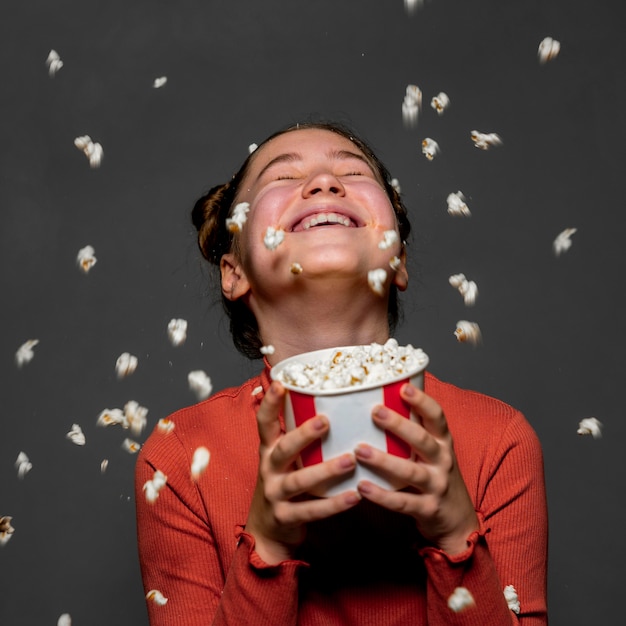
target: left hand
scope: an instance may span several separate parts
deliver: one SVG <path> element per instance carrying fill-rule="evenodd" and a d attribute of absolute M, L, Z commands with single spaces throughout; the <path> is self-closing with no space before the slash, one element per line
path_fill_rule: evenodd
<path fill-rule="evenodd" d="M 407 489 L 396 491 L 384 489 L 366 480 L 360 482 L 358 488 L 361 496 L 387 509 L 414 517 L 418 528 L 425 539 L 451 555 L 464 551 L 467 547 L 467 537 L 480 527 L 474 507 L 459 469 L 446 419 L 441 406 L 432 398 L 411 384 L 406 384 L 401 391 L 402 397 L 410 406 L 413 412 L 421 418 L 421 424 L 414 422 L 383 406 L 376 407 L 373 412 L 374 422 L 381 428 L 395 434 L 410 445 L 415 452 L 415 460 L 405 459 L 389 454 L 366 444 L 361 444 L 355 449 L 356 460 L 384 475 L 408 485 Z"/>

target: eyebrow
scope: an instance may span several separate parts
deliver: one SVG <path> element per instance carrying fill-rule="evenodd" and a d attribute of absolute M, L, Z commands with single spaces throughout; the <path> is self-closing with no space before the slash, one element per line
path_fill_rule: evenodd
<path fill-rule="evenodd" d="M 375 169 L 366 157 L 358 153 L 347 150 L 331 150 L 326 153 L 327 157 L 333 160 L 347 160 L 356 159 L 364 163 L 376 176 L 376 171 Z M 298 153 L 283 153 L 270 160 L 261 170 L 257 176 L 257 180 L 269 169 L 274 166 L 281 163 L 290 163 L 302 161 L 302 155 Z"/>

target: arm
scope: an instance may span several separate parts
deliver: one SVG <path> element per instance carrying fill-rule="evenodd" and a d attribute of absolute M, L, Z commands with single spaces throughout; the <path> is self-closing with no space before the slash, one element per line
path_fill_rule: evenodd
<path fill-rule="evenodd" d="M 414 462 L 394 457 L 366 446 L 357 448 L 357 458 L 406 481 L 413 489 L 397 492 L 387 491 L 368 483 L 358 486 L 363 496 L 387 508 L 413 516 L 428 545 L 421 551 L 428 573 L 427 597 L 430 626 L 506 626 L 510 625 L 539 626 L 546 623 L 545 608 L 546 520 L 541 452 L 536 437 L 521 415 L 517 414 L 506 429 L 498 449 L 494 450 L 482 500 L 475 505 L 481 512 L 477 515 L 460 472 L 445 418 L 439 404 L 422 392 L 406 386 L 403 397 L 421 418 L 421 424 L 413 424 L 392 411 L 381 407 L 374 414 L 375 422 L 409 442 L 416 451 L 418 460 Z M 456 587 L 465 587 L 472 593 L 476 605 L 458 613 L 453 613 L 446 602 Z M 503 593 L 504 585 L 513 584 L 520 595 L 521 609 L 519 617 L 509 609 Z"/>

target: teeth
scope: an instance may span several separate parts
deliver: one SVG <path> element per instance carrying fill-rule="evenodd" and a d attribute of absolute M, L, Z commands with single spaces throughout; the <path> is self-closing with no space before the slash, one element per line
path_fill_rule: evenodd
<path fill-rule="evenodd" d="M 313 216 L 302 223 L 302 228 L 306 230 L 313 226 L 320 224 L 329 223 L 340 224 L 349 227 L 351 223 L 349 218 L 333 213 L 320 213 Z"/>

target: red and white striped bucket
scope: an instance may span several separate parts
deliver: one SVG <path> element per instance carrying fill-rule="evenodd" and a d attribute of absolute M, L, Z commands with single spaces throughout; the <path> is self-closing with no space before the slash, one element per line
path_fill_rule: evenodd
<path fill-rule="evenodd" d="M 375 425 L 372 418 L 372 410 L 377 405 L 382 404 L 413 421 L 417 419 L 412 413 L 409 406 L 400 396 L 400 388 L 408 382 L 423 389 L 423 377 L 427 361 L 418 370 L 391 379 L 385 384 L 362 385 L 338 390 L 312 390 L 299 388 L 283 383 L 287 391 L 284 414 L 286 429 L 291 430 L 318 414 L 323 414 L 328 418 L 330 427 L 326 437 L 313 443 L 303 450 L 299 458 L 299 466 L 309 466 L 353 451 L 359 443 L 367 443 L 374 447 L 403 458 L 414 458 L 413 452 L 407 443 Z M 366 479 L 387 489 L 399 489 L 406 485 L 392 483 L 363 465 L 358 464 L 352 474 L 325 485 L 312 493 L 319 496 L 333 495 L 349 489 L 355 489 L 359 481 Z M 337 349 L 327 349 L 298 355 L 282 361 L 274 366 L 271 372 L 272 378 L 276 378 L 283 367 L 295 360 L 311 363 L 331 356 Z"/>

